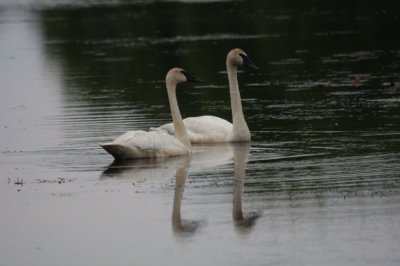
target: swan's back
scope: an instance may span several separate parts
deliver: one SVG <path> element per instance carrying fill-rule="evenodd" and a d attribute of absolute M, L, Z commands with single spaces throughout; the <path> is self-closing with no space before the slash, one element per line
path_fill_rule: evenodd
<path fill-rule="evenodd" d="M 111 143 L 102 144 L 100 145 L 116 159 L 148 158 L 156 158 L 189 154 L 190 150 L 183 144 L 173 136 L 161 131 L 152 131 L 148 132 L 140 130 L 136 131 L 129 131 L 118 137 Z"/>
<path fill-rule="evenodd" d="M 191 143 L 203 143 L 224 142 L 229 141 L 232 137 L 232 124 L 224 119 L 215 116 L 203 115 L 205 116 L 193 117 L 188 117 L 183 120 L 185 127 L 187 130 Z M 172 123 L 168 123 L 158 128 L 152 128 L 152 130 L 163 131 L 167 132 L 169 134 L 173 135 L 175 131 Z"/>

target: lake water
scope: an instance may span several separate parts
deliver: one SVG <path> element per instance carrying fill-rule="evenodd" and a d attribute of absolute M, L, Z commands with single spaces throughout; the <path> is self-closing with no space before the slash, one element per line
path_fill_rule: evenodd
<path fill-rule="evenodd" d="M 0 265 L 352 265 L 400 265 L 400 23 L 400 5 L 394 2 L 376 1 L 336 1 L 332 3 L 319 3 L 315 1 L 78 1 L 0 1 Z M 231 119 L 225 63 L 226 52 L 235 47 L 242 47 L 260 70 L 256 72 L 240 67 L 239 78 L 245 116 L 252 134 L 252 143 L 195 146 L 192 158 L 179 157 L 158 161 L 140 160 L 116 164 L 97 144 L 109 141 L 128 130 L 147 129 L 170 121 L 164 78 L 169 68 L 180 65 L 205 81 L 200 85 L 187 84 L 178 90 L 178 99 L 183 117 L 209 114 Z"/>

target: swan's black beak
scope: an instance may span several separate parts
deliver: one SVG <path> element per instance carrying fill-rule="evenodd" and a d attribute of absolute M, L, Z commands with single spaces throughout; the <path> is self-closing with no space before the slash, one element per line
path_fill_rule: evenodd
<path fill-rule="evenodd" d="M 250 60 L 248 56 L 242 53 L 238 54 L 242 57 L 243 63 L 244 65 L 253 69 L 258 70 L 258 67 Z"/>
<path fill-rule="evenodd" d="M 198 83 L 203 82 L 203 81 L 196 77 L 191 74 L 185 70 L 182 70 L 181 72 L 186 78 L 188 83 L 189 82 L 196 82 Z"/>

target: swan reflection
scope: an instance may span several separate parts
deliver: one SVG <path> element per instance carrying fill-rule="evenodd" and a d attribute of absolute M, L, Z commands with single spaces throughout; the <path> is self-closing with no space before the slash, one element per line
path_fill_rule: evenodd
<path fill-rule="evenodd" d="M 247 231 L 255 225 L 257 219 L 261 216 L 260 212 L 251 212 L 246 215 L 243 214 L 243 198 L 244 182 L 246 166 L 248 157 L 250 150 L 250 143 L 241 143 L 234 146 L 234 173 L 233 196 L 233 209 L 232 213 L 235 227 L 240 231 Z"/>
<path fill-rule="evenodd" d="M 184 188 L 188 175 L 189 161 L 186 166 L 179 167 L 176 172 L 175 191 L 174 196 L 172 216 L 172 228 L 174 232 L 178 234 L 183 233 L 194 233 L 199 227 L 200 221 L 182 219 L 181 212 L 181 205 L 183 196 Z"/>
<path fill-rule="evenodd" d="M 185 166 L 188 157 L 191 159 L 190 164 L 190 170 L 193 172 L 199 171 L 231 163 L 233 156 L 233 148 L 231 144 L 221 144 L 217 145 L 209 145 L 205 146 L 201 145 L 193 147 L 193 151 L 191 156 L 178 156 L 162 158 L 153 158 L 115 161 L 108 166 L 103 172 L 100 177 L 101 179 L 112 178 L 144 180 L 166 180 L 167 177 L 173 177 L 179 167 Z"/>
<path fill-rule="evenodd" d="M 101 174 L 101 179 L 113 178 L 128 179 L 137 182 L 145 181 L 149 180 L 153 182 L 169 182 L 171 178 L 175 176 L 175 188 L 173 201 L 172 218 L 172 229 L 175 234 L 190 233 L 195 233 L 203 223 L 199 220 L 188 220 L 182 218 L 181 209 L 183 195 L 186 182 L 190 172 L 202 172 L 211 168 L 223 165 L 229 165 L 234 162 L 233 204 L 232 212 L 235 228 L 242 232 L 248 232 L 255 224 L 257 219 L 261 216 L 259 212 L 243 213 L 243 200 L 244 180 L 246 172 L 246 165 L 250 150 L 250 143 L 239 143 L 231 144 L 228 143 L 220 145 L 195 146 L 191 156 L 181 156 L 158 159 L 148 159 L 117 161 L 108 166 L 106 170 Z"/>
<path fill-rule="evenodd" d="M 166 177 L 173 177 L 176 171 L 176 169 L 184 165 L 190 156 L 174 156 L 176 157 L 159 158 L 137 159 L 131 160 L 115 161 L 108 166 L 103 172 L 100 177 L 100 179 L 114 178 L 123 179 L 128 179 L 134 181 L 144 180 L 148 180 L 157 181 L 166 180 Z"/>

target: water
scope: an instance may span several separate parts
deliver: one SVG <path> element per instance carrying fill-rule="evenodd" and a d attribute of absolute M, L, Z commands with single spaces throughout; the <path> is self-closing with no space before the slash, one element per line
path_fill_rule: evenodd
<path fill-rule="evenodd" d="M 335 4 L 310 1 L 112 1 L 67 1 L 4 1 L 0 3 L 0 137 L 0 236 L 0 265 L 161 265 L 399 265 L 400 171 L 400 59 L 399 4 L 335 0 Z M 244 48 L 261 71 L 240 68 L 239 77 L 245 115 L 252 134 L 252 145 L 233 145 L 195 146 L 192 158 L 175 158 L 159 161 L 142 160 L 118 164 L 97 145 L 113 139 L 127 130 L 147 128 L 169 122 L 170 118 L 164 85 L 164 75 L 171 66 L 182 66 L 204 80 L 202 85 L 184 85 L 178 92 L 178 100 L 184 117 L 210 113 L 231 120 L 225 65 L 226 53 L 233 47 Z"/>

